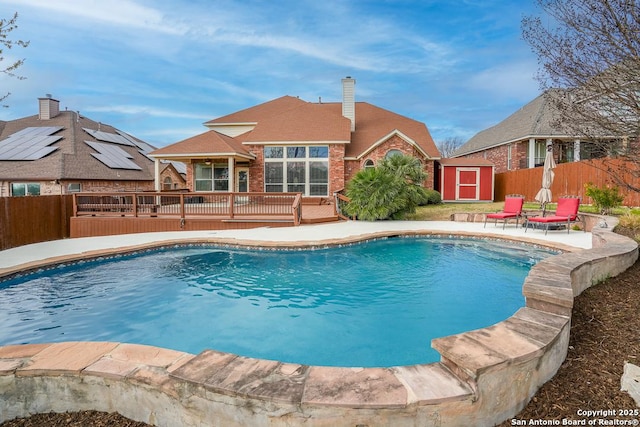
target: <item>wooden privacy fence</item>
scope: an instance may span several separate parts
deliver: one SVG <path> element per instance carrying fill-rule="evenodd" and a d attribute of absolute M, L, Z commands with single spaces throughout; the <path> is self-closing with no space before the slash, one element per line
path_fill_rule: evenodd
<path fill-rule="evenodd" d="M 73 213 L 73 200 L 71 195 L 53 195 L 51 196 L 16 197 L 0 197 L 0 250 L 7 249 L 23 245 L 45 241 L 55 240 L 70 237 L 70 218 Z"/>
<path fill-rule="evenodd" d="M 607 168 L 615 168 L 622 171 L 632 168 L 637 169 L 638 165 L 625 166 L 625 162 L 615 159 L 596 159 L 584 161 L 558 164 L 554 170 L 555 176 L 551 187 L 553 202 L 557 201 L 558 197 L 568 195 L 580 196 L 583 204 L 593 204 L 593 200 L 585 195 L 585 184 L 590 183 L 598 187 L 615 184 L 607 172 Z M 535 196 L 541 187 L 543 167 L 512 171 L 496 174 L 495 179 L 495 201 L 502 201 L 507 194 L 523 194 L 526 201 L 534 201 Z M 620 186 L 620 193 L 625 196 L 623 205 L 633 207 L 640 206 L 640 193 L 626 190 Z M 624 180 L 631 183 L 635 186 L 640 186 L 640 178 L 633 177 L 627 172 Z"/>

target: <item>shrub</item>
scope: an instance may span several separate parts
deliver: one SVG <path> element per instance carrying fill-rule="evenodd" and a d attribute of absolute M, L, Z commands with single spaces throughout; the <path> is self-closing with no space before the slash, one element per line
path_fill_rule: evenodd
<path fill-rule="evenodd" d="M 438 204 L 442 203 L 442 200 L 441 195 L 438 191 L 430 189 L 425 189 L 424 192 L 424 199 L 420 201 L 419 206 L 423 206 L 431 204 Z"/>
<path fill-rule="evenodd" d="M 621 195 L 617 186 L 608 186 L 598 187 L 588 182 L 585 186 L 585 193 L 588 197 L 592 198 L 598 210 L 602 214 L 609 214 L 612 209 L 621 205 L 625 197 Z"/>
<path fill-rule="evenodd" d="M 619 225 L 623 227 L 640 231 L 640 213 L 635 212 L 631 211 L 619 217 Z"/>
<path fill-rule="evenodd" d="M 350 216 L 355 216 L 363 220 L 395 219 L 402 218 L 405 214 L 415 212 L 416 207 L 427 198 L 426 191 L 421 184 L 427 176 L 418 160 L 410 156 L 396 155 L 384 160 L 375 168 L 367 168 L 360 171 L 347 183 L 346 196 L 350 198 L 350 202 L 345 207 L 345 212 Z"/>

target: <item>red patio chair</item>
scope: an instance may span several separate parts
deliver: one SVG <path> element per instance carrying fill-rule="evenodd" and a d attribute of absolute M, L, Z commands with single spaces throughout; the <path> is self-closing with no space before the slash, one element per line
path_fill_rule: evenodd
<path fill-rule="evenodd" d="M 557 209 L 554 214 L 549 216 L 539 216 L 527 218 L 525 224 L 525 233 L 527 230 L 530 223 L 544 224 L 545 231 L 545 235 L 547 234 L 550 224 L 561 224 L 566 225 L 567 233 L 569 233 L 571 223 L 582 222 L 583 224 L 583 229 L 586 233 L 584 222 L 578 214 L 580 203 L 580 199 L 576 197 L 562 197 L 558 199 Z"/>
<path fill-rule="evenodd" d="M 494 219 L 494 225 L 497 225 L 498 220 L 503 221 L 503 230 L 508 219 L 516 218 L 516 227 L 518 226 L 519 220 L 522 216 L 522 210 L 524 202 L 524 196 L 505 196 L 505 205 L 503 211 L 494 213 L 487 214 L 485 217 L 484 226 L 486 229 L 486 224 L 488 219 Z"/>

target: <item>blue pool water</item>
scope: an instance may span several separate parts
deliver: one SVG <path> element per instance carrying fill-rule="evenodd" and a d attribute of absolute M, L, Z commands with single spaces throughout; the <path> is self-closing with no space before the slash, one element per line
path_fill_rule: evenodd
<path fill-rule="evenodd" d="M 393 238 L 339 247 L 310 250 L 250 250 L 200 245 L 160 249 L 106 259 L 77 263 L 0 282 L 0 345 L 83 340 L 141 343 L 196 353 L 208 348 L 253 357 L 314 365 L 375 367 L 427 363 L 439 360 L 439 354 L 430 348 L 430 339 L 488 326 L 507 318 L 523 305 L 522 284 L 531 266 L 553 252 L 529 246 L 474 239 L 417 238 Z"/>

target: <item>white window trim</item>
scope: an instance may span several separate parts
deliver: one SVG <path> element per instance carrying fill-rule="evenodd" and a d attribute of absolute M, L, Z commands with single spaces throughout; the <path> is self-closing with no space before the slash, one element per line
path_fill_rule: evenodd
<path fill-rule="evenodd" d="M 329 167 L 330 147 L 326 145 L 289 145 L 269 146 L 273 148 L 278 147 L 282 147 L 283 151 L 283 158 L 268 158 L 264 157 L 264 166 L 265 168 L 267 163 L 282 163 L 283 171 L 283 180 L 282 184 L 284 192 L 288 192 L 287 171 L 287 164 L 290 162 L 300 162 L 305 163 L 305 188 L 303 195 L 310 197 L 317 197 L 328 196 L 330 179 L 329 175 L 330 171 Z M 311 171 L 310 164 L 313 162 L 325 162 L 327 167 L 327 179 L 326 184 L 320 183 L 311 183 L 310 176 Z M 305 147 L 305 158 L 287 158 L 287 148 L 291 148 L 294 147 Z M 327 149 L 327 157 L 309 157 L 310 149 L 315 147 L 323 147 Z M 311 195 L 311 185 L 326 185 L 326 194 L 317 194 Z M 265 193 L 267 190 L 266 176 L 263 184 Z"/>

